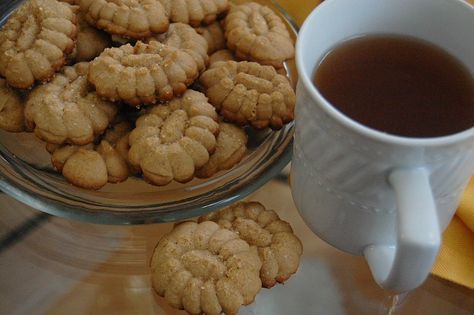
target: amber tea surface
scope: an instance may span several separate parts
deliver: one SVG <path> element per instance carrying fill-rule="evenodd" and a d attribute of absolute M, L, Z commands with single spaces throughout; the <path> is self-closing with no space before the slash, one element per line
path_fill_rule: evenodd
<path fill-rule="evenodd" d="M 348 40 L 338 45 L 325 56 L 314 71 L 314 84 L 323 96 L 339 111 L 368 127 L 390 134 L 409 137 L 433 137 L 449 135 L 474 127 L 474 79 L 468 68 L 455 58 L 440 48 L 424 41 L 409 37 L 390 35 L 369 35 Z"/>

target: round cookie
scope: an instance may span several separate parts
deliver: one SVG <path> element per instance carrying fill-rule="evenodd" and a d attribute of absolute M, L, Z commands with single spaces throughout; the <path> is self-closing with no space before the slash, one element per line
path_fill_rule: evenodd
<path fill-rule="evenodd" d="M 209 24 L 215 21 L 217 17 L 227 12 L 230 6 L 229 1 L 227 0 L 159 0 L 163 6 L 167 15 L 171 22 L 179 22 L 188 24 L 194 27 L 198 27 L 202 24 Z"/>
<path fill-rule="evenodd" d="M 119 35 L 128 38 L 143 39 L 157 33 L 163 33 L 168 29 L 169 21 L 162 5 L 159 0 L 79 0 L 80 9 L 83 12 L 88 23 L 111 34 Z"/>
<path fill-rule="evenodd" d="M 269 127 L 273 129 L 280 129 L 285 124 L 293 120 L 295 103 L 295 94 L 286 77 L 277 73 L 272 66 L 263 66 L 254 62 L 243 62 L 227 61 L 213 63 L 210 68 L 201 75 L 200 81 L 211 104 L 215 106 L 218 112 L 228 120 L 243 125 L 249 124 L 258 129 Z"/>
<path fill-rule="evenodd" d="M 198 222 L 215 221 L 222 227 L 234 231 L 251 246 L 257 246 L 259 255 L 262 262 L 262 267 L 260 271 L 260 276 L 263 286 L 267 288 L 274 286 L 277 282 L 282 283 L 291 277 L 298 269 L 301 254 L 303 250 L 301 242 L 293 233 L 291 226 L 286 222 L 281 220 L 273 210 L 266 210 L 263 205 L 257 202 L 240 202 L 231 206 L 210 214 L 200 217 Z"/>
<path fill-rule="evenodd" d="M 21 95 L 18 92 L 11 88 L 6 84 L 6 80 L 0 78 L 0 128 L 10 132 L 20 132 L 24 131 L 25 127 L 24 118 L 24 102 Z"/>
<path fill-rule="evenodd" d="M 230 169 L 241 161 L 247 151 L 247 147 L 246 147 L 248 139 L 246 132 L 241 128 L 232 124 L 224 123 L 220 123 L 219 127 L 220 131 L 217 140 L 216 150 L 212 153 L 208 162 L 196 171 L 196 176 L 200 178 L 208 178 L 222 170 Z"/>
<path fill-rule="evenodd" d="M 14 12 L 0 31 L 0 75 L 6 78 L 8 84 L 16 88 L 27 89 L 33 86 L 36 81 L 49 81 L 60 68 L 65 64 L 67 55 L 72 52 L 75 46 L 75 39 L 77 35 L 76 16 L 69 4 L 52 0 L 30 0 Z"/>
<path fill-rule="evenodd" d="M 65 68 L 49 83 L 37 87 L 30 94 L 25 105 L 25 116 L 27 129 L 34 131 L 39 138 L 47 142 L 56 144 L 69 143 L 79 145 L 84 145 L 93 141 L 95 137 L 103 132 L 114 118 L 117 112 L 117 106 L 110 102 L 102 100 L 95 92 L 91 91 L 87 79 L 89 63 L 79 63 L 74 66 Z"/>
<path fill-rule="evenodd" d="M 277 68 L 282 68 L 284 60 L 294 58 L 294 45 L 287 29 L 280 17 L 268 7 L 254 2 L 250 2 L 232 7 L 225 19 L 225 34 L 227 41 L 228 48 L 235 52 L 236 56 L 242 60 L 254 61 L 266 65 L 271 65 Z"/>
<path fill-rule="evenodd" d="M 88 79 L 95 86 L 98 95 L 112 101 L 122 100 L 132 106 L 137 106 L 156 103 L 158 100 L 163 101 L 171 100 L 174 96 L 183 94 L 187 88 L 199 75 L 197 63 L 191 55 L 180 49 L 153 40 L 146 44 L 139 41 L 134 46 L 127 44 L 117 48 L 109 48 L 91 62 Z"/>
<path fill-rule="evenodd" d="M 155 105 L 137 120 L 136 127 L 129 136 L 130 147 L 129 156 L 131 164 L 142 170 L 146 180 L 155 185 L 165 185 L 174 180 L 178 182 L 187 182 L 193 178 L 196 170 L 208 162 L 210 153 L 214 152 L 216 145 L 216 137 L 219 131 L 219 126 L 217 122 L 217 114 L 213 106 L 209 104 L 204 94 L 189 89 L 182 97 L 174 99 L 166 104 Z"/>
<path fill-rule="evenodd" d="M 151 261 L 152 277 L 152 285 L 157 294 L 164 297 L 170 305 L 176 308 L 184 309 L 191 314 L 219 314 L 223 312 L 227 314 L 237 314 L 240 307 L 251 303 L 261 288 L 259 273 L 261 263 L 255 247 L 250 246 L 234 232 L 220 227 L 215 223 L 210 221 L 198 223 L 188 221 L 177 225 L 160 240 L 155 250 Z"/>

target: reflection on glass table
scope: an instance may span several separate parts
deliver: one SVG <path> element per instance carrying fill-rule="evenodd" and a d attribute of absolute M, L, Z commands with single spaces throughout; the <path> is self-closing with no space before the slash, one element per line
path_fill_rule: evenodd
<path fill-rule="evenodd" d="M 157 224 L 133 226 L 112 226 L 91 224 L 49 216 L 21 204 L 5 194 L 0 195 L 0 314 L 59 314 L 187 314 L 168 307 L 164 299 L 155 295 L 151 287 L 148 263 L 154 247 L 161 236 L 172 228 L 172 224 Z M 333 248 L 318 239 L 306 226 L 295 209 L 286 177 L 282 176 L 266 184 L 260 191 L 250 196 L 248 200 L 258 200 L 268 208 L 276 210 L 282 218 L 291 223 L 297 235 L 303 242 L 304 252 L 298 272 L 283 285 L 278 285 L 271 289 L 262 289 L 253 304 L 240 309 L 239 314 L 318 314 L 329 315 L 400 314 L 463 315 L 474 314 L 474 291 L 459 286 L 432 276 L 420 288 L 402 295 L 394 295 L 379 288 L 373 281 L 363 258 L 348 255 Z"/>

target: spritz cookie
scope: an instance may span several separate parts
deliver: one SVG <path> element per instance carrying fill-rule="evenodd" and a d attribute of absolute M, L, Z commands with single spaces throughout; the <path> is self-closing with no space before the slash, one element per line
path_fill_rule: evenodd
<path fill-rule="evenodd" d="M 242 60 L 255 61 L 262 64 L 271 65 L 277 68 L 282 67 L 284 61 L 294 57 L 294 44 L 285 25 L 280 17 L 268 7 L 254 2 L 250 2 L 241 5 L 233 6 L 225 19 L 225 35 L 227 39 L 228 48 L 234 51 L 237 57 Z"/>
<path fill-rule="evenodd" d="M 123 101 L 133 106 L 137 106 L 170 100 L 175 96 L 183 94 L 187 88 L 199 75 L 197 63 L 191 55 L 180 49 L 153 40 L 146 44 L 139 41 L 134 46 L 127 44 L 117 48 L 109 48 L 91 62 L 88 79 L 96 88 L 97 94 L 111 101 Z"/>
<path fill-rule="evenodd" d="M 36 81 L 49 81 L 60 68 L 65 64 L 67 55 L 73 51 L 77 34 L 76 15 L 69 4 L 53 0 L 29 0 L 12 14 L 0 31 L 0 75 L 6 78 L 7 83 L 15 88 L 27 89 L 32 87 Z"/>
<path fill-rule="evenodd" d="M 164 297 L 172 307 L 185 310 L 191 314 L 202 314 L 215 315 L 223 313 L 228 314 L 236 314 L 241 306 L 251 304 L 262 287 L 259 275 L 261 263 L 256 249 L 240 238 L 238 234 L 227 229 L 220 227 L 215 223 L 210 221 L 198 223 L 188 221 L 177 225 L 160 240 L 155 250 L 151 261 L 152 277 L 152 285 L 157 294 Z"/>
<path fill-rule="evenodd" d="M 87 21 L 92 25 L 109 33 L 128 38 L 143 39 L 155 34 L 164 32 L 168 29 L 169 21 L 164 9 L 159 0 L 79 0 L 80 9 L 84 14 Z"/>
<path fill-rule="evenodd" d="M 207 98 L 201 93 L 189 89 L 182 97 L 176 98 L 166 104 L 156 105 L 146 111 L 146 113 L 137 119 L 135 128 L 130 135 L 129 139 L 130 145 L 129 157 L 131 164 L 141 169 L 146 180 L 154 185 L 165 185 L 174 180 L 183 183 L 191 180 L 194 176 L 196 170 L 207 163 L 210 155 L 216 149 L 216 137 L 219 131 L 219 125 L 217 121 L 217 114 L 213 106 L 207 102 Z"/>
<path fill-rule="evenodd" d="M 209 221 L 215 221 L 222 227 L 235 231 L 244 240 L 250 245 L 257 247 L 262 264 L 260 275 L 263 286 L 269 288 L 275 285 L 277 282 L 282 283 L 288 279 L 297 271 L 302 253 L 303 249 L 301 242 L 294 234 L 292 229 L 289 223 L 280 219 L 276 212 L 272 210 L 268 210 L 261 204 L 257 202 L 240 202 L 221 210 L 204 216 L 199 219 L 199 222 Z"/>
<path fill-rule="evenodd" d="M 249 124 L 258 129 L 269 127 L 273 129 L 280 129 L 285 124 L 293 120 L 295 103 L 295 93 L 286 77 L 277 73 L 272 66 L 263 66 L 257 63 L 243 61 L 239 62 L 231 61 L 213 63 L 210 68 L 201 75 L 200 81 L 203 86 L 211 104 L 215 106 L 219 113 L 228 120 L 243 125 Z"/>
<path fill-rule="evenodd" d="M 26 103 L 25 112 L 26 124 L 29 130 L 34 130 L 36 136 L 47 142 L 58 144 L 67 143 L 81 145 L 90 143 L 107 128 L 109 124 L 115 117 L 118 110 L 115 104 L 101 99 L 90 87 L 87 81 L 89 63 L 79 63 L 74 66 L 64 68 L 51 82 L 37 87 L 30 94 Z"/>

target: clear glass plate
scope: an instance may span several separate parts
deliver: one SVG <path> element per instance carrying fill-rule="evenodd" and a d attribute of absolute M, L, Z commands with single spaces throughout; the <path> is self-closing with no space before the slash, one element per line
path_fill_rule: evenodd
<path fill-rule="evenodd" d="M 133 177 L 120 184 L 108 184 L 99 191 L 89 191 L 71 185 L 51 167 L 50 156 L 46 151 L 44 144 L 29 133 L 11 133 L 0 131 L 0 189 L 32 207 L 54 215 L 97 223 L 112 224 L 140 224 L 156 222 L 170 222 L 200 215 L 220 208 L 245 197 L 259 188 L 282 170 L 291 160 L 294 124 L 290 123 L 278 131 L 249 131 L 249 139 L 248 152 L 240 164 L 230 170 L 220 172 L 208 180 L 196 179 L 184 184 L 174 182 L 164 187 L 158 187 L 147 184 L 141 178 Z M 296 41 L 297 27 L 289 15 L 274 1 L 264 0 L 259 2 L 269 6 L 284 19 L 294 41 Z M 0 23 L 4 23 L 11 10 L 22 1 L 3 1 L 0 5 Z M 296 87 L 297 75 L 294 60 L 289 60 L 285 65 L 291 84 Z M 246 1 L 234 1 L 240 3 Z"/>

